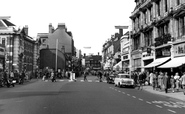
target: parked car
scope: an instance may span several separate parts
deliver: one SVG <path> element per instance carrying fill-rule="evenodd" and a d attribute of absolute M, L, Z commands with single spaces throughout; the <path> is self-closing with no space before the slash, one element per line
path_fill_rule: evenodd
<path fill-rule="evenodd" d="M 107 81 L 107 83 L 114 83 L 114 80 L 116 76 L 113 74 L 110 75 L 106 77 L 108 78 L 106 79 Z"/>
<path fill-rule="evenodd" d="M 134 89 L 135 86 L 134 81 L 129 74 L 118 73 L 120 74 L 116 75 L 115 80 L 114 78 L 114 82 L 115 86 L 121 87 L 125 86 L 129 87 L 133 87 Z"/>

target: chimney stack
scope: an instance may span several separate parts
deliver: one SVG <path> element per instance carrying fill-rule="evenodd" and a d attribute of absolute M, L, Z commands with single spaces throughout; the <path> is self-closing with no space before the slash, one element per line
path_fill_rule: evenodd
<path fill-rule="evenodd" d="M 65 26 L 65 23 L 58 23 L 58 27 L 59 29 L 63 29 L 67 30 Z"/>
<path fill-rule="evenodd" d="M 28 25 L 25 25 L 24 30 L 26 35 L 28 35 Z"/>
<path fill-rule="evenodd" d="M 52 33 L 53 32 L 52 28 L 53 30 L 52 23 L 50 23 L 49 26 L 49 33 Z"/>

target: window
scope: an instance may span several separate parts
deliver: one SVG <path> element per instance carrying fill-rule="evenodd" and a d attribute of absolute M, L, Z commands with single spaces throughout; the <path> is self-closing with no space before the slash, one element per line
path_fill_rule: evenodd
<path fill-rule="evenodd" d="M 184 17 L 180 17 L 177 21 L 178 21 L 178 36 L 182 36 L 185 35 L 185 15 Z"/>
<path fill-rule="evenodd" d="M 177 5 L 181 4 L 180 3 L 180 0 L 176 0 Z"/>
<path fill-rule="evenodd" d="M 158 16 L 160 16 L 160 0 L 155 4 L 157 4 L 157 8 Z"/>
<path fill-rule="evenodd" d="M 152 16 L 153 14 L 152 7 L 149 8 L 150 16 L 150 20 L 151 22 L 153 17 Z"/>
<path fill-rule="evenodd" d="M 168 10 L 168 5 L 167 0 L 164 1 L 165 7 L 165 12 L 169 11 Z"/>
<path fill-rule="evenodd" d="M 153 30 L 149 31 L 144 34 L 145 46 L 150 46 L 152 43 L 152 38 L 153 34 L 152 36 L 152 31 Z"/>
<path fill-rule="evenodd" d="M 134 39 L 134 50 L 135 50 L 139 49 L 140 43 L 140 36 L 136 37 Z"/>

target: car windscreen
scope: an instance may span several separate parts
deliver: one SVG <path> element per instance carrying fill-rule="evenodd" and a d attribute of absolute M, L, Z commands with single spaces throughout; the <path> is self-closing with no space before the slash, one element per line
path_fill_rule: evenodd
<path fill-rule="evenodd" d="M 120 75 L 121 78 L 130 78 L 130 76 L 128 75 Z"/>

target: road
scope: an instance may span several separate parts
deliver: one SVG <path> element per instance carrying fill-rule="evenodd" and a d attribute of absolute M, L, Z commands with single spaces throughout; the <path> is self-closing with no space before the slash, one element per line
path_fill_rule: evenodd
<path fill-rule="evenodd" d="M 141 90 L 134 89 L 130 88 L 120 88 L 116 87 L 112 84 L 108 84 L 105 82 L 98 82 L 95 76 L 88 76 L 88 81 L 83 82 L 82 78 L 78 78 L 76 82 L 70 82 L 67 80 L 61 80 L 54 83 L 50 81 L 45 82 L 41 80 L 34 81 L 34 82 L 23 85 L 17 85 L 13 88 L 0 88 L 0 114 L 120 114 L 118 113 L 127 114 L 184 114 L 185 110 L 185 103 L 179 100 L 157 95 Z"/>

